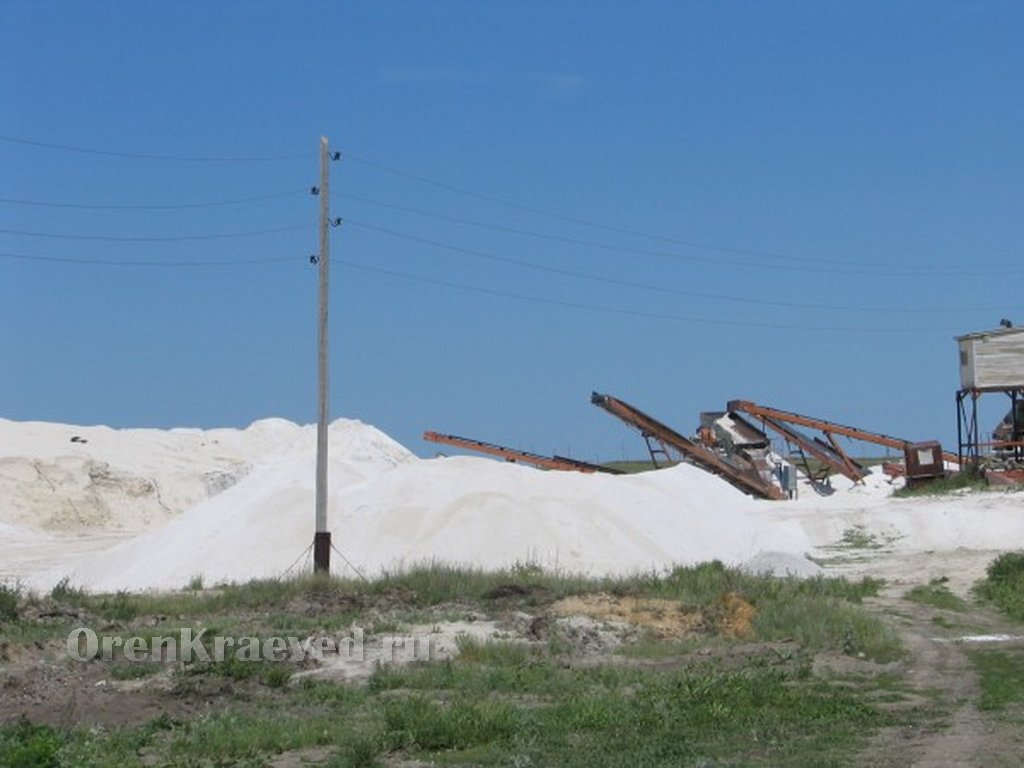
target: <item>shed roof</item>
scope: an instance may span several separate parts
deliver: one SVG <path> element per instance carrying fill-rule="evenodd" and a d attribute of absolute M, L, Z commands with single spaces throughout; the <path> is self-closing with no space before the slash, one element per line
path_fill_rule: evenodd
<path fill-rule="evenodd" d="M 996 336 L 1003 336 L 1020 334 L 1024 334 L 1024 326 L 1021 327 L 1001 328 L 988 331 L 975 332 L 955 337 L 958 342 L 967 340 L 991 337 Z"/>

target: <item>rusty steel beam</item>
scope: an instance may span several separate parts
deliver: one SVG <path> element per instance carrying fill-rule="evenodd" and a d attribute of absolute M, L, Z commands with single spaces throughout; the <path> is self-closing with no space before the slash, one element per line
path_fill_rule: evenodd
<path fill-rule="evenodd" d="M 861 465 L 846 453 L 835 437 L 830 431 L 824 434 L 828 441 L 828 445 L 833 452 L 850 468 L 855 471 L 867 473 Z"/>
<path fill-rule="evenodd" d="M 769 407 L 762 406 L 750 401 L 740 400 L 733 400 L 726 405 L 729 412 L 737 411 L 761 418 L 770 418 L 776 422 L 793 424 L 821 431 L 825 434 L 837 434 L 857 440 L 892 448 L 903 451 L 910 441 L 875 432 L 868 431 Z M 958 463 L 960 458 L 955 454 L 943 451 L 943 460 Z"/>
<path fill-rule="evenodd" d="M 761 416 L 762 422 L 768 427 L 780 434 L 787 440 L 797 445 L 833 470 L 842 474 L 854 482 L 859 482 L 867 473 L 858 467 L 852 466 L 828 450 L 825 444 L 810 440 L 795 430 L 766 416 Z"/>
<path fill-rule="evenodd" d="M 759 498 L 781 500 L 789 498 L 784 491 L 760 478 L 753 469 L 746 471 L 727 462 L 717 454 L 696 442 L 692 441 L 636 408 L 611 396 L 593 392 L 591 402 L 635 428 L 646 438 L 651 437 L 679 452 L 691 462 L 704 470 L 721 477 L 738 489 Z"/>
<path fill-rule="evenodd" d="M 610 468 L 566 457 L 558 456 L 549 457 L 473 439 L 427 431 L 423 436 L 426 441 L 448 445 L 499 457 L 514 463 L 523 463 L 542 468 L 561 471 L 574 471 L 589 473 L 623 474 L 622 470 Z"/>

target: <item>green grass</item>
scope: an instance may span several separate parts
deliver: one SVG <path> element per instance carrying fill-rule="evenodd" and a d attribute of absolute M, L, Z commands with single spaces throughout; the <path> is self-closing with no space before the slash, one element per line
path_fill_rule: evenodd
<path fill-rule="evenodd" d="M 648 458 L 647 460 L 625 460 L 604 462 L 602 465 L 610 469 L 616 469 L 627 474 L 633 474 L 655 470 L 656 468 Z"/>
<path fill-rule="evenodd" d="M 599 592 L 625 597 L 668 599 L 707 618 L 705 633 L 686 640 L 694 647 L 720 647 L 727 651 L 699 664 L 635 665 L 620 657 L 594 658 L 585 666 L 557 643 L 459 640 L 460 657 L 449 661 L 377 667 L 366 685 L 291 680 L 296 667 L 288 663 L 239 661 L 230 655 L 225 662 L 188 664 L 174 673 L 169 697 L 215 696 L 213 712 L 178 723 L 167 716 L 139 727 L 53 729 L 25 724 L 0 727 L 0 764 L 110 766 L 264 765 L 274 754 L 316 747 L 324 749 L 329 766 L 371 766 L 417 760 L 447 764 L 500 765 L 702 765 L 843 766 L 872 731 L 893 721 L 870 700 L 871 681 L 820 680 L 811 673 L 810 657 L 816 650 L 836 650 L 884 661 L 901 653 L 895 634 L 857 604 L 877 592 L 882 582 L 869 580 L 771 578 L 748 575 L 714 562 L 611 580 L 545 572 L 527 565 L 492 573 L 431 564 L 385 575 L 373 582 L 311 576 L 162 594 L 91 595 L 65 582 L 49 596 L 34 599 L 84 611 L 91 623 L 110 622 L 119 635 L 174 636 L 177 626 L 206 626 L 212 636 L 244 627 L 246 636 L 262 637 L 284 631 L 359 623 L 384 628 L 399 627 L 409 614 L 429 618 L 431 610 L 499 614 L 524 609 L 536 614 L 560 597 Z M 739 598 L 753 606 L 750 641 L 793 641 L 798 649 L 731 656 L 730 640 L 714 635 L 730 601 Z M 167 666 L 153 662 L 114 662 L 109 675 L 118 681 L 158 673 Z M 681 650 L 680 641 L 645 638 L 634 655 Z M 20 622 L 13 624 L 27 634 L 69 627 L 64 621 Z M 174 618 L 153 626 L 154 615 Z M 3 763 L 9 753 L 20 757 L 16 763 Z"/>
<path fill-rule="evenodd" d="M 311 616 L 297 615 L 279 611 L 264 614 L 259 617 L 260 624 L 273 634 L 280 635 L 296 635 L 307 634 L 315 630 L 330 632 L 344 631 L 357 621 L 360 613 L 357 609 L 340 612 L 327 611 Z"/>
<path fill-rule="evenodd" d="M 316 575 L 284 580 L 262 580 L 200 592 L 92 595 L 63 583 L 49 599 L 83 610 L 95 619 L 125 626 L 156 616 L 175 616 L 179 622 L 198 622 L 208 628 L 208 634 L 261 635 L 290 631 L 339 630 L 358 622 L 368 607 L 382 600 L 399 602 L 403 609 L 417 615 L 438 605 L 467 605 L 486 612 L 514 604 L 516 608 L 539 609 L 565 596 L 602 592 L 620 596 L 664 598 L 676 601 L 684 608 L 699 611 L 710 619 L 709 631 L 713 632 L 726 596 L 737 596 L 754 606 L 753 639 L 770 641 L 793 639 L 811 650 L 836 649 L 884 661 L 900 654 L 895 634 L 855 606 L 863 597 L 877 594 L 881 581 L 869 579 L 851 582 L 840 578 L 777 578 L 749 575 L 714 561 L 697 566 L 649 572 L 621 578 L 590 579 L 577 575 L 552 573 L 528 566 L 490 572 L 432 564 L 385 575 L 370 583 Z M 65 620 L 2 627 L 0 634 L 14 642 L 40 636 L 59 637 L 73 626 Z M 394 631 L 402 626 L 401 609 L 391 616 L 372 615 L 368 628 Z M 159 636 L 175 633 L 161 625 L 140 627 L 128 634 Z M 302 616 L 301 611 L 315 610 L 314 616 Z"/>
<path fill-rule="evenodd" d="M 1013 618 L 1024 621 L 1024 552 L 1009 552 L 1001 555 L 988 566 L 985 579 L 974 588 L 978 596 L 993 603 L 997 608 Z"/>
<path fill-rule="evenodd" d="M 735 595 L 750 603 L 755 611 L 752 623 L 753 640 L 770 641 L 794 640 L 809 651 L 833 649 L 883 662 L 898 658 L 902 652 L 896 633 L 881 621 L 856 606 L 864 597 L 876 595 L 883 582 L 868 578 L 858 581 L 821 577 L 809 579 L 775 578 L 749 575 L 713 562 L 693 567 L 676 569 L 666 577 L 631 584 L 638 595 L 676 598 L 686 607 L 704 610 L 713 618 L 716 608 L 722 605 L 724 596 Z"/>
<path fill-rule="evenodd" d="M 978 706 L 982 710 L 1003 710 L 1012 705 L 1024 705 L 1024 653 L 1019 651 L 1015 652 L 987 650 L 968 653 L 979 675 L 982 691 Z"/>
<path fill-rule="evenodd" d="M 787 598 L 799 595 L 836 598 L 856 603 L 865 597 L 877 595 L 884 582 L 869 577 L 854 582 L 841 578 L 816 577 L 803 580 L 793 577 L 777 578 L 749 574 L 726 566 L 717 560 L 698 565 L 676 568 L 667 573 L 651 573 L 638 575 L 628 579 L 600 581 L 594 583 L 600 590 L 620 595 L 678 598 L 685 603 L 699 606 L 714 603 L 724 594 L 735 593 L 749 599 L 774 598 Z"/>
<path fill-rule="evenodd" d="M 929 584 L 916 586 L 904 594 L 904 598 L 911 601 L 941 609 L 960 612 L 966 611 L 968 605 L 964 600 L 950 591 L 945 585 L 945 579 L 933 579 Z"/>
<path fill-rule="evenodd" d="M 0 727 L 0 766 L 137 766 L 145 763 L 164 765 L 264 765 L 271 755 L 313 747 L 327 748 L 332 766 L 364 766 L 420 760 L 445 764 L 594 766 L 687 765 L 839 766 L 876 728 L 890 724 L 893 718 L 865 701 L 850 687 L 787 674 L 762 664 L 724 671 L 707 665 L 660 673 L 611 668 L 577 670 L 539 661 L 531 679 L 514 676 L 514 663 L 450 663 L 441 677 L 427 665 L 408 667 L 358 693 L 322 683 L 288 689 L 273 705 L 229 705 L 185 723 L 162 718 L 137 728 L 64 730 L 26 724 Z"/>
<path fill-rule="evenodd" d="M 845 530 L 837 547 L 852 549 L 878 549 L 882 546 L 874 535 L 867 532 L 863 526 L 855 526 Z"/>
<path fill-rule="evenodd" d="M 348 617 L 355 614 L 362 602 L 387 597 L 413 609 L 449 603 L 493 604 L 504 599 L 528 605 L 550 603 L 564 596 L 604 591 L 614 594 L 659 597 L 675 596 L 700 602 L 739 588 L 763 590 L 767 584 L 785 584 L 784 589 L 821 593 L 852 600 L 877 592 L 879 581 L 847 582 L 841 579 L 766 579 L 742 574 L 715 563 L 666 571 L 652 571 L 622 578 L 591 578 L 567 573 L 549 572 L 528 564 L 502 570 L 490 571 L 428 563 L 402 571 L 386 572 L 372 582 L 320 575 L 305 575 L 288 579 L 269 579 L 221 586 L 204 592 L 185 592 L 96 595 L 62 584 L 50 597 L 65 606 L 81 608 L 108 621 L 128 621 L 137 617 L 159 615 L 198 618 L 228 613 L 269 612 L 279 617 L 293 614 L 281 612 L 297 599 L 317 608 L 317 616 L 334 612 Z"/>
<path fill-rule="evenodd" d="M 988 491 L 989 487 L 983 478 L 976 474 L 966 471 L 952 474 L 944 478 L 940 478 L 914 487 L 905 486 L 893 492 L 893 497 L 906 498 L 939 496 L 966 491 Z"/>
<path fill-rule="evenodd" d="M 145 678 L 159 673 L 169 668 L 167 664 L 154 661 L 126 661 L 113 664 L 110 668 L 110 675 L 113 680 L 133 680 Z"/>
<path fill-rule="evenodd" d="M 256 680 L 271 688 L 281 688 L 287 684 L 295 670 L 287 663 L 268 660 L 253 661 L 240 659 L 234 653 L 230 653 L 221 661 L 216 661 L 186 665 L 181 674 L 184 679 L 179 679 L 179 689 L 186 692 L 189 688 L 188 679 L 200 676 L 210 676 L 221 677 L 237 681 Z"/>
<path fill-rule="evenodd" d="M 759 662 L 731 672 L 707 664 L 658 674 L 614 667 L 571 670 L 537 659 L 525 667 L 491 658 L 492 663 L 463 662 L 380 671 L 370 686 L 375 692 L 414 692 L 385 698 L 384 744 L 422 757 L 434 757 L 438 750 L 459 750 L 463 761 L 483 764 L 596 765 L 679 765 L 718 760 L 767 765 L 835 765 L 870 729 L 888 723 L 888 716 L 861 702 L 848 688 L 811 679 L 805 674 L 793 675 Z M 514 705 L 528 695 L 529 706 Z"/>
<path fill-rule="evenodd" d="M 903 652 L 897 634 L 891 627 L 854 606 L 832 598 L 820 598 L 794 601 L 780 600 L 757 614 L 754 624 L 757 639 L 778 640 L 793 639 L 803 647 L 813 651 L 831 649 L 840 650 L 848 655 L 864 657 L 879 662 L 887 662 L 900 658 Z"/>
<path fill-rule="evenodd" d="M 22 599 L 22 591 L 20 585 L 16 583 L 8 583 L 0 582 L 0 623 L 16 621 L 19 616 Z"/>
<path fill-rule="evenodd" d="M 0 639 L 18 645 L 44 644 L 53 640 L 63 640 L 68 636 L 69 632 L 81 623 L 65 618 L 58 618 L 42 620 L 28 620 L 24 618 L 20 618 L 14 622 L 0 623 Z"/>
<path fill-rule="evenodd" d="M 51 589 L 50 596 L 55 602 L 66 604 L 78 605 L 88 597 L 86 591 L 71 584 L 69 577 L 65 576 Z"/>
<path fill-rule="evenodd" d="M 0 766 L 14 768 L 58 768 L 61 764 L 58 758 L 64 740 L 58 732 L 47 726 L 34 725 L 25 720 L 14 725 L 0 728 Z"/>
<path fill-rule="evenodd" d="M 385 573 L 372 582 L 317 574 L 309 574 L 287 579 L 254 580 L 243 584 L 227 584 L 203 591 L 101 595 L 94 595 L 63 582 L 48 596 L 50 601 L 66 607 L 79 608 L 101 619 L 112 621 L 129 621 L 135 617 L 161 615 L 184 615 L 195 618 L 245 612 L 273 612 L 280 615 L 296 599 L 327 613 L 333 610 L 340 615 L 352 615 L 362 600 L 391 596 L 409 607 L 425 607 L 447 602 L 488 602 L 508 586 L 521 591 L 514 594 L 549 594 L 552 600 L 564 595 L 592 589 L 593 581 L 572 575 L 548 573 L 530 565 L 490 572 L 429 563 L 411 569 Z"/>

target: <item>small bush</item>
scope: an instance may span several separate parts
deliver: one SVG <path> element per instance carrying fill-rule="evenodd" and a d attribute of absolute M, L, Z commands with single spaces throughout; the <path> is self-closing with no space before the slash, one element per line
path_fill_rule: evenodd
<path fill-rule="evenodd" d="M 138 608 L 135 601 L 131 595 L 124 591 L 120 591 L 112 596 L 103 597 L 99 602 L 96 608 L 101 615 L 113 621 L 132 621 L 138 614 Z"/>
<path fill-rule="evenodd" d="M 976 587 L 977 594 L 983 598 L 992 602 L 1002 611 L 1014 618 L 1024 620 L 1024 552 L 1010 552 L 1002 554 L 987 567 L 987 578 Z"/>
<path fill-rule="evenodd" d="M 988 566 L 986 573 L 989 580 L 998 583 L 1015 583 L 1024 579 L 1024 552 L 1009 552 L 1000 556 Z"/>
<path fill-rule="evenodd" d="M 15 768 L 58 768 L 61 764 L 58 753 L 63 745 L 63 740 L 58 732 L 48 726 L 34 725 L 25 719 L 15 725 L 0 729 L 0 766 Z"/>
<path fill-rule="evenodd" d="M 286 686 L 292 675 L 292 671 L 286 664 L 280 663 L 267 665 L 261 672 L 260 679 L 263 684 L 271 688 L 282 688 Z"/>
<path fill-rule="evenodd" d="M 76 605 L 81 605 L 87 598 L 86 592 L 82 589 L 71 585 L 69 577 L 65 576 L 53 587 L 50 593 L 51 598 L 56 601 L 62 603 L 68 603 Z"/>
<path fill-rule="evenodd" d="M 381 764 L 377 758 L 383 750 L 380 738 L 373 735 L 356 734 L 349 738 L 342 746 L 338 753 L 327 763 L 326 768 L 373 768 Z"/>
<path fill-rule="evenodd" d="M 0 583 L 0 622 L 17 620 L 19 615 L 22 592 L 20 585 L 16 583 L 12 584 Z"/>

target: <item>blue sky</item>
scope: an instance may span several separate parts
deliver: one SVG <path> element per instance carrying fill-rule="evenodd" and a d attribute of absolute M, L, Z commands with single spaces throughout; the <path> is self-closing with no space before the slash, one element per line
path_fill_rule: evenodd
<path fill-rule="evenodd" d="M 1024 6 L 1014 2 L 948 2 L 84 3 L 7 0 L 0 13 L 0 416 L 119 426 L 240 426 L 266 416 L 315 421 L 316 270 L 307 259 L 317 248 L 317 142 L 325 134 L 344 159 L 332 165 L 332 214 L 346 220 L 332 235 L 332 414 L 370 421 L 424 456 L 436 449 L 419 438 L 428 429 L 591 460 L 643 455 L 641 438 L 589 403 L 591 389 L 615 394 L 688 433 L 700 414 L 739 397 L 910 438 L 955 441 L 956 335 L 1024 319 L 1020 247 L 1024 230 Z M 993 424 L 1005 406 L 999 401 L 985 418 Z"/>

